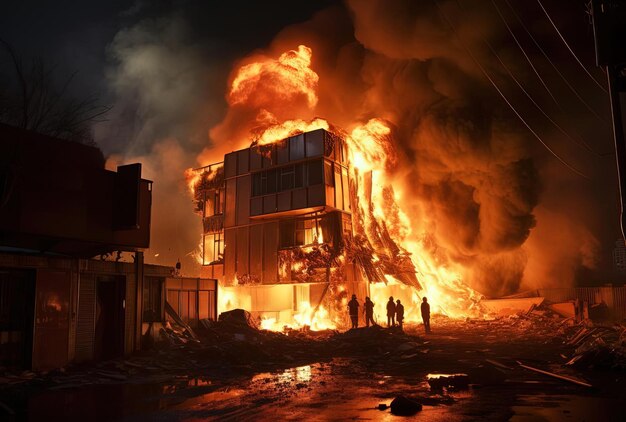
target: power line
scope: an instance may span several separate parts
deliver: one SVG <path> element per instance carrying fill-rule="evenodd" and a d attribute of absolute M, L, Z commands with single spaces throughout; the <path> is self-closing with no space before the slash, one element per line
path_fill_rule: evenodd
<path fill-rule="evenodd" d="M 559 103 L 533 64 L 532 61 L 519 41 L 515 34 L 510 27 L 507 22 L 494 0 L 491 1 L 493 5 L 508 31 L 523 54 L 533 71 L 541 83 L 555 103 L 559 106 Z"/>
<path fill-rule="evenodd" d="M 565 39 L 541 2 L 541 0 L 537 0 L 538 3 L 548 19 L 567 48 L 572 55 L 580 66 L 588 76 L 592 79 L 595 84 L 599 87 L 607 94 L 607 91 L 591 74 L 577 56 Z"/>
<path fill-rule="evenodd" d="M 494 55 L 508 74 L 527 97 L 543 115 L 547 119 L 564 135 L 578 146 L 583 148 L 597 156 L 599 156 L 582 138 L 580 142 L 573 138 L 565 129 L 552 119 L 534 99 L 514 75 L 498 54 L 488 42 L 486 42 L 489 48 Z"/>
<path fill-rule="evenodd" d="M 484 40 L 491 51 L 496 57 L 502 66 L 526 96 L 535 106 L 560 132 L 577 145 L 585 149 L 600 158 L 601 155 L 592 149 L 590 145 L 585 141 L 583 137 L 574 130 L 576 134 L 576 139 L 552 118 L 548 114 L 534 99 L 519 81 L 497 53 L 488 41 Z M 495 0 L 491 0 L 492 3 L 502 21 L 510 34 L 516 42 L 518 46 L 522 51 L 530 65 L 534 68 L 530 59 L 522 47 L 505 17 Z M 565 114 L 565 111 L 555 97 L 551 95 L 557 106 L 560 111 Z M 459 7 L 462 7 L 457 0 Z"/>
<path fill-rule="evenodd" d="M 563 159 L 545 143 L 541 137 L 535 132 L 513 105 L 480 63 L 468 47 L 463 42 L 459 36 L 454 25 L 440 6 L 437 0 L 433 0 L 440 13 L 451 28 L 459 42 L 491 84 L 496 90 L 509 107 L 520 120 L 534 136 L 556 159 L 573 172 L 584 178 L 589 179 L 589 177 L 568 163 Z"/>
<path fill-rule="evenodd" d="M 587 109 L 597 118 L 606 124 L 610 123 L 605 119 L 592 108 L 577 91 L 576 89 L 554 63 L 533 35 L 509 1 L 510 0 L 504 0 L 518 21 L 535 45 L 545 58 L 568 87 Z"/>

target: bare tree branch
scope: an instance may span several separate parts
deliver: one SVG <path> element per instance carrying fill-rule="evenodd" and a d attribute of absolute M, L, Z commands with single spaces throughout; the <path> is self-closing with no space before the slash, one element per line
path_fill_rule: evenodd
<path fill-rule="evenodd" d="M 58 87 L 55 83 L 54 67 L 49 66 L 40 58 L 33 62 L 28 72 L 25 71 L 20 58 L 10 44 L 0 38 L 0 42 L 10 57 L 12 70 L 18 80 L 19 90 L 9 85 L 2 86 L 3 81 L 7 85 L 6 78 L 0 78 L 0 121 L 48 135 L 82 143 L 93 144 L 92 129 L 93 124 L 104 120 L 103 117 L 110 111 L 111 107 L 100 105 L 98 97 L 90 95 L 78 100 L 68 94 L 69 88 L 76 75 L 76 71 L 68 77 Z"/>

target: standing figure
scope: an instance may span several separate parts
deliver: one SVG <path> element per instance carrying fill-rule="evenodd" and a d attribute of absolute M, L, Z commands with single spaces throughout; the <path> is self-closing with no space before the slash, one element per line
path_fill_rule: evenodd
<path fill-rule="evenodd" d="M 404 307 L 401 303 L 400 299 L 398 299 L 396 305 L 396 319 L 401 330 L 402 330 L 403 326 L 404 312 Z"/>
<path fill-rule="evenodd" d="M 369 327 L 371 321 L 372 326 L 376 325 L 376 324 L 373 319 L 373 312 L 375 304 L 373 303 L 369 297 L 366 297 L 364 305 L 364 309 L 366 322 L 366 327 Z"/>
<path fill-rule="evenodd" d="M 421 306 L 421 313 L 424 325 L 425 330 L 426 334 L 431 333 L 430 324 L 430 306 L 427 301 L 427 297 L 424 297 Z"/>
<path fill-rule="evenodd" d="M 356 295 L 353 294 L 351 299 L 348 303 L 349 313 L 351 320 L 353 329 L 358 327 L 358 312 L 359 304 L 357 300 Z"/>
<path fill-rule="evenodd" d="M 392 327 L 395 326 L 395 321 L 396 305 L 395 305 L 393 297 L 390 297 L 388 302 L 387 303 L 387 317 L 388 327 Z"/>

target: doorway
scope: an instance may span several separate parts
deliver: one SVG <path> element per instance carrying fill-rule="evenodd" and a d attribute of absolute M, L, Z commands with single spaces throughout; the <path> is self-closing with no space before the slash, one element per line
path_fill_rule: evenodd
<path fill-rule="evenodd" d="M 124 355 L 125 321 L 125 308 L 126 280 L 125 276 L 98 276 L 96 280 L 96 315 L 94 351 L 94 358 L 97 360 L 105 360 L 117 358 Z"/>
<path fill-rule="evenodd" d="M 35 294 L 35 272 L 31 270 L 21 270 L 5 268 L 0 268 L 0 366 L 19 369 L 30 369 L 32 365 L 33 336 L 34 322 Z"/>

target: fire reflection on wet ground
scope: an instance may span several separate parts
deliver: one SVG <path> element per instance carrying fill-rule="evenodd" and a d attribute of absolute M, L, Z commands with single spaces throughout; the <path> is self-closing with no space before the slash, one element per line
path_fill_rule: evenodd
<path fill-rule="evenodd" d="M 544 380 L 515 381 L 496 386 L 483 387 L 471 385 L 467 389 L 433 392 L 428 383 L 428 374 L 417 372 L 413 374 L 394 375 L 371 373 L 366 366 L 352 359 L 335 359 L 331 361 L 300 366 L 279 371 L 237 377 L 228 381 L 214 381 L 204 378 L 179 378 L 168 382 L 148 384 L 98 385 L 76 390 L 47 391 L 29 398 L 25 420 L 40 420 L 51 414 L 61 415 L 70 420 L 88 418 L 94 420 L 216 420 L 347 420 L 351 419 L 384 420 L 398 420 L 389 410 L 381 411 L 376 408 L 381 403 L 389 404 L 396 395 L 402 394 L 422 397 L 428 400 L 416 418 L 429 421 L 502 420 L 528 421 L 533 420 L 597 420 L 596 416 L 615 417 L 620 408 L 619 400 L 583 396 L 580 389 Z"/>
<path fill-rule="evenodd" d="M 415 418 L 434 421 L 495 420 L 620 420 L 621 400 L 625 392 L 621 373 L 596 371 L 579 374 L 596 387 L 590 389 L 513 366 L 516 358 L 544 369 L 561 367 L 559 354 L 568 348 L 556 338 L 549 341 L 535 329 L 520 331 L 509 323 L 498 328 L 492 323 L 438 325 L 434 335 L 415 338 L 421 352 L 408 355 L 398 347 L 398 353 L 386 352 L 286 364 L 255 373 L 258 368 L 254 365 L 239 370 L 225 363 L 217 369 L 200 374 L 195 371 L 163 372 L 149 378 L 131 377 L 125 381 L 113 381 L 107 384 L 85 384 L 77 388 L 65 388 L 63 383 L 47 389 L 30 390 L 19 398 L 1 400 L 17 412 L 17 420 L 49 420 L 51 414 L 55 419 L 132 421 L 137 420 L 347 420 L 351 419 L 398 420 L 388 410 L 376 410 L 379 404 L 389 404 L 398 395 L 417 397 L 424 406 Z M 432 374 L 468 374 L 469 382 L 459 388 L 434 388 L 428 380 L 438 379 Z M 495 367 L 488 361 L 506 364 L 510 370 Z M 358 340 L 366 343 L 367 336 Z"/>

